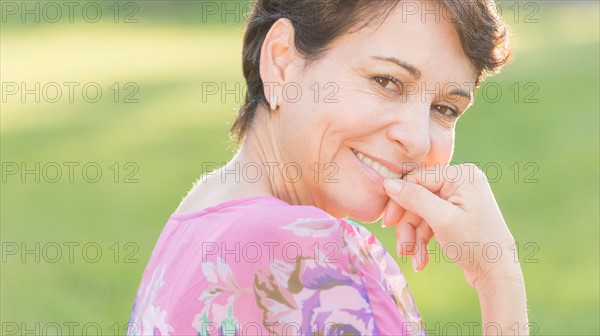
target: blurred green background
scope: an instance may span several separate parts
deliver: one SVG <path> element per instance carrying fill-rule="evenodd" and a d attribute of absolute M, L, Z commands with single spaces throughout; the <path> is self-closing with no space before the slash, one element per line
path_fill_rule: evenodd
<path fill-rule="evenodd" d="M 62 15 L 57 21 L 55 9 L 40 1 L 40 23 L 31 14 L 23 19 L 11 4 L 21 6 L 21 2 L 2 1 L 1 47 L 0 52 L 2 92 L 1 119 L 1 151 L 2 171 L 0 220 L 2 245 L 0 318 L 3 334 L 31 332 L 53 334 L 57 329 L 66 335 L 70 324 L 76 334 L 123 334 L 141 275 L 158 236 L 167 219 L 203 170 L 202 162 L 225 162 L 233 156 L 233 147 L 226 133 L 243 98 L 241 87 L 235 94 L 202 97 L 207 82 L 235 91 L 235 83 L 242 83 L 241 54 L 245 4 L 216 2 L 218 13 L 201 1 L 99 2 L 75 7 L 72 19 L 61 1 Z M 534 2 L 502 2 L 503 16 L 513 29 L 516 59 L 503 73 L 484 82 L 473 108 L 458 122 L 455 162 L 479 162 L 493 178 L 492 187 L 518 245 L 519 257 L 525 276 L 532 335 L 600 335 L 599 288 L 599 49 L 599 6 L 596 1 Z M 452 322 L 468 331 L 467 323 L 481 321 L 476 292 L 466 284 L 461 270 L 441 256 L 437 247 L 438 255 L 423 272 L 413 274 L 409 259 L 399 259 L 428 330 L 437 334 L 457 334 Z M 368 226 L 390 251 L 395 251 L 393 233 L 375 224 Z M 33 95 L 9 94 L 24 82 L 30 91 L 40 82 L 40 103 Z M 98 166 L 103 173 L 94 184 L 84 179 L 81 171 L 86 163 L 88 179 Z M 84 98 L 81 88 L 89 82 L 103 90 L 96 103 L 93 85 Z M 63 95 L 53 104 L 57 88 L 47 83 L 58 83 Z M 76 82 L 72 103 L 66 82 Z M 39 162 L 39 183 L 34 173 L 22 174 L 23 169 L 35 170 Z M 224 8 L 232 11 L 223 24 L 220 15 Z M 97 22 L 94 12 L 98 5 L 103 11 Z M 69 181 L 69 162 L 73 162 L 73 181 Z M 56 178 L 56 164 L 63 169 Z"/>

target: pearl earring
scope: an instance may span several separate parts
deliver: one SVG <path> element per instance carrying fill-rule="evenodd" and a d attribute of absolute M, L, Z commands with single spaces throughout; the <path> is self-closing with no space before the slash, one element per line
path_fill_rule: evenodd
<path fill-rule="evenodd" d="M 270 107 L 271 111 L 275 111 L 276 110 L 278 106 L 277 101 L 277 95 L 274 93 L 273 93 L 270 100 Z"/>

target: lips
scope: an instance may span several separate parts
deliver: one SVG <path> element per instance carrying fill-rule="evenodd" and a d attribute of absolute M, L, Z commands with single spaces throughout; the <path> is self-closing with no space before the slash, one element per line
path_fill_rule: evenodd
<path fill-rule="evenodd" d="M 352 150 L 356 157 L 376 172 L 383 178 L 401 178 L 402 176 L 401 174 L 393 172 L 389 169 L 382 163 L 376 160 L 374 160 L 366 156 L 362 153 L 354 149 Z"/>

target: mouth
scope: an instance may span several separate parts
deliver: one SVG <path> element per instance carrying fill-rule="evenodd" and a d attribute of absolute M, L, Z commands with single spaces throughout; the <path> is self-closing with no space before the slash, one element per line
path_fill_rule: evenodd
<path fill-rule="evenodd" d="M 367 156 L 364 154 L 352 148 L 351 150 L 355 155 L 366 167 L 370 168 L 369 170 L 376 173 L 379 177 L 386 178 L 402 178 L 404 174 L 392 171 L 393 168 L 386 163 L 381 162 L 377 160 Z"/>

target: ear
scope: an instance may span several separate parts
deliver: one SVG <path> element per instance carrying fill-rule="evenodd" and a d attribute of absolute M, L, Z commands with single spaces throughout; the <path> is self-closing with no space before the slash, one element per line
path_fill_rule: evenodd
<path fill-rule="evenodd" d="M 261 49 L 260 64 L 260 75 L 265 88 L 263 88 L 265 97 L 268 102 L 274 92 L 280 98 L 282 97 L 281 92 L 282 88 L 285 83 L 290 81 L 293 76 L 291 64 L 299 58 L 294 45 L 294 29 L 292 23 L 287 19 L 283 18 L 276 21 L 270 29 L 265 38 Z"/>

